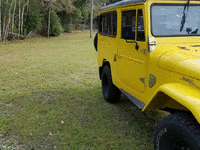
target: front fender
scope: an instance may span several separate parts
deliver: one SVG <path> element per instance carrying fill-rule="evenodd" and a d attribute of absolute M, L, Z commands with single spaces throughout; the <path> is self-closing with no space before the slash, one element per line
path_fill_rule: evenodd
<path fill-rule="evenodd" d="M 177 109 L 188 110 L 192 113 L 199 123 L 200 123 L 200 89 L 196 88 L 196 87 L 184 85 L 179 83 L 168 83 L 170 84 L 165 84 L 159 87 L 157 91 L 156 91 L 154 95 L 151 99 L 146 105 L 143 109 L 142 111 L 150 110 L 161 109 L 166 107 L 173 108 Z"/>

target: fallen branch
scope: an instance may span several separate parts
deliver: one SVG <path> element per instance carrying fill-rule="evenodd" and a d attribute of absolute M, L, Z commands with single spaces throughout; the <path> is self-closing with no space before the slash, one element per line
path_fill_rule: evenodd
<path fill-rule="evenodd" d="M 10 38 L 10 36 L 13 37 L 19 37 L 21 39 L 25 39 L 29 37 L 33 31 L 33 29 L 27 36 L 15 33 L 9 32 L 7 32 L 7 33 Z"/>

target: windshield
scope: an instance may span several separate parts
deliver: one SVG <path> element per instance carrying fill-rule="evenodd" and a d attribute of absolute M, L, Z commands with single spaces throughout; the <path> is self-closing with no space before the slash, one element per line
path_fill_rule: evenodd
<path fill-rule="evenodd" d="M 157 36 L 186 36 L 191 35 L 195 36 L 200 35 L 200 5 L 190 5 L 188 9 L 184 9 L 184 5 L 169 5 L 165 4 L 161 5 L 154 4 L 151 8 L 151 21 L 152 31 L 152 35 Z M 184 24 L 183 26 L 183 22 L 185 22 Z"/>

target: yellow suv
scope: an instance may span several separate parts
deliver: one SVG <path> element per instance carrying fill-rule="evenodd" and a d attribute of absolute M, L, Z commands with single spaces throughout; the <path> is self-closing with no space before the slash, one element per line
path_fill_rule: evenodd
<path fill-rule="evenodd" d="M 168 111 L 172 114 L 160 121 L 155 129 L 154 138 L 154 145 L 156 150 L 200 150 L 200 59 L 200 1 L 196 0 L 184 0 L 180 1 L 176 0 L 126 0 L 102 7 L 99 11 L 99 31 L 94 40 L 95 47 L 98 53 L 98 61 L 100 78 L 102 82 L 102 88 L 104 97 L 106 101 L 116 103 L 120 98 L 121 92 L 126 96 L 142 111 L 154 110 L 158 109 Z"/>

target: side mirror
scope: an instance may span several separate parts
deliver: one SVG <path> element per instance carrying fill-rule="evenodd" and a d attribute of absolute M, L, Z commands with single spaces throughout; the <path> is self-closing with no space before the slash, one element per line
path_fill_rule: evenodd
<path fill-rule="evenodd" d="M 129 25 L 125 25 L 127 26 L 123 26 L 122 31 L 122 38 L 128 40 L 126 39 L 131 39 L 132 37 L 132 27 Z"/>

